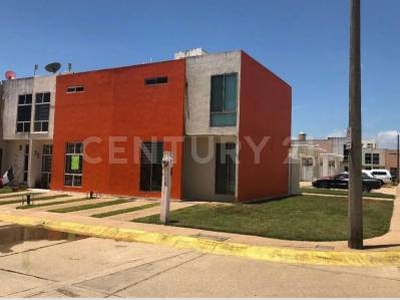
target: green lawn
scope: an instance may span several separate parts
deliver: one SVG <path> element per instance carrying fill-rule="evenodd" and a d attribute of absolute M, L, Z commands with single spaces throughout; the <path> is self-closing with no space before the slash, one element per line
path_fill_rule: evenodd
<path fill-rule="evenodd" d="M 0 188 L 0 194 L 8 193 L 12 193 L 13 192 L 11 188 L 7 186 L 6 187 Z"/>
<path fill-rule="evenodd" d="M 47 196 L 42 196 L 38 197 L 37 195 L 41 195 L 43 193 L 38 193 L 33 196 L 33 201 L 51 200 L 59 198 L 63 198 L 68 197 L 70 196 L 68 194 L 64 194 Z M 22 201 L 22 197 L 27 194 L 12 196 L 13 197 L 18 197 L 21 199 L 14 200 L 16 199 L 12 200 L 0 201 L 0 205 L 3 205 L 21 203 Z M 16 207 L 19 208 L 21 207 Z"/>
<path fill-rule="evenodd" d="M 30 205 L 18 206 L 17 209 L 28 209 L 42 207 L 51 206 L 55 205 L 71 203 L 83 201 L 88 199 L 86 198 L 78 198 L 80 199 L 67 200 L 57 201 L 53 202 L 36 204 Z"/>
<path fill-rule="evenodd" d="M 328 189 L 317 188 L 313 188 L 309 187 L 311 188 L 300 188 L 300 191 L 303 193 L 323 194 L 326 195 L 340 195 L 347 196 L 348 194 L 348 190 Z M 372 192 L 368 193 L 364 193 L 363 196 L 365 197 L 376 198 L 395 199 L 395 197 L 396 196 L 387 194 L 376 192 Z"/>
<path fill-rule="evenodd" d="M 302 196 L 296 196 L 279 200 L 253 204 L 235 204 L 231 205 L 211 204 L 202 204 L 170 212 L 170 225 L 175 226 L 195 228 L 216 231 L 227 232 L 290 240 L 315 241 L 332 241 L 347 240 L 347 199 L 336 197 Z M 384 201 L 364 200 L 364 238 L 379 236 L 388 232 L 393 209 L 393 201 Z M 135 222 L 152 223 L 159 223 L 159 215 L 151 216 L 134 220 Z"/>
<path fill-rule="evenodd" d="M 59 209 L 49 210 L 49 212 L 64 213 L 66 213 L 78 211 L 92 209 L 108 206 L 116 205 L 119 204 L 128 203 L 129 201 L 130 200 L 120 199 L 119 200 L 115 200 L 99 203 L 94 203 L 86 204 L 78 206 L 62 208 Z M 87 201 L 91 201 L 93 200 L 89 200 Z"/>
<path fill-rule="evenodd" d="M 158 203 L 151 203 L 145 205 L 133 207 L 112 211 L 91 215 L 91 217 L 102 218 L 131 212 L 147 209 L 153 207 L 161 205 Z"/>

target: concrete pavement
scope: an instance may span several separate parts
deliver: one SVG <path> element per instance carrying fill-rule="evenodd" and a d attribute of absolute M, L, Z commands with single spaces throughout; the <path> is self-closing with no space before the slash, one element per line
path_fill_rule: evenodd
<path fill-rule="evenodd" d="M 41 226 L 45 228 L 93 236 L 127 241 L 142 242 L 161 245 L 172 246 L 179 248 L 199 250 L 205 253 L 223 254 L 279 262 L 300 264 L 372 266 L 383 265 L 400 265 L 399 237 L 400 229 L 399 187 L 398 189 L 390 232 L 382 237 L 364 240 L 368 250 L 354 251 L 347 249 L 347 242 L 308 242 L 286 241 L 250 236 L 226 233 L 219 233 L 195 229 L 127 222 L 109 219 L 97 219 L 75 214 L 56 214 L 42 211 L 16 210 L 10 207 L 0 207 L 0 220 L 28 226 Z M 152 207 L 150 213 L 155 213 Z"/>
<path fill-rule="evenodd" d="M 295 265 L 245 259 L 233 256 L 223 256 L 204 253 L 199 251 L 139 243 L 116 241 L 108 239 L 87 238 L 79 240 L 51 240 L 27 241 L 14 245 L 9 253 L 0 252 L 0 297 L 22 297 L 398 297 L 400 293 L 400 270 L 395 266 L 373 267 L 347 267 Z"/>

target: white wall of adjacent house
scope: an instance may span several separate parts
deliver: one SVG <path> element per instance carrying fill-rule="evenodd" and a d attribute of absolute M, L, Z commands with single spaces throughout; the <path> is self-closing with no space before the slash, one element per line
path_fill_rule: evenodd
<path fill-rule="evenodd" d="M 237 135 L 238 127 L 240 100 L 240 82 L 241 60 L 241 51 L 228 52 L 212 54 L 207 54 L 186 58 L 186 79 L 187 83 L 186 108 L 185 114 L 186 120 L 186 135 Z M 215 127 L 210 127 L 210 110 L 211 88 L 211 76 L 216 75 L 229 74 L 231 73 L 237 73 L 237 126 Z"/>
<path fill-rule="evenodd" d="M 34 139 L 53 139 L 54 123 L 55 89 L 56 87 L 56 76 L 22 78 L 4 81 L 3 82 L 3 117 L 2 121 L 3 129 L 3 140 L 23 140 L 31 138 Z M 49 127 L 47 132 L 38 132 L 34 130 L 35 112 L 35 95 L 38 93 L 44 93 L 46 92 L 50 92 L 50 102 Z M 31 131 L 28 133 L 17 133 L 17 123 L 18 101 L 19 95 L 24 95 L 26 94 L 32 94 L 31 126 Z"/>
<path fill-rule="evenodd" d="M 235 194 L 216 194 L 216 145 L 218 143 L 236 143 L 236 137 L 223 136 L 225 137 L 205 136 L 200 137 L 196 136 L 192 137 L 186 137 L 184 144 L 184 152 L 183 189 L 184 197 L 188 199 L 226 200 L 235 200 L 237 196 L 237 178 L 236 181 L 236 189 Z M 238 166 L 236 165 L 236 175 Z"/>
<path fill-rule="evenodd" d="M 55 92 L 56 86 L 56 76 L 52 76 L 23 78 L 3 81 L 3 87 L 2 102 L 3 106 L 2 119 L 2 129 L 3 139 L 5 143 L 3 154 L 3 164 L 2 171 L 11 167 L 13 168 L 16 181 L 20 183 L 25 182 L 31 187 L 35 186 L 40 179 L 41 173 L 41 159 L 43 143 L 51 144 L 53 139 L 54 125 Z M 36 93 L 50 93 L 50 98 L 48 126 L 48 130 L 35 130 Z M 30 132 L 17 132 L 18 102 L 20 95 L 27 95 L 32 94 L 32 101 L 30 123 Z M 28 171 L 24 178 L 25 157 L 26 155 L 25 148 L 29 144 L 28 161 Z"/>

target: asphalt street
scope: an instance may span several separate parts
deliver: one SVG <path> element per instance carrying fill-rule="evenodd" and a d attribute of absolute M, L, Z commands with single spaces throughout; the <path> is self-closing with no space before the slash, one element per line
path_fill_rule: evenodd
<path fill-rule="evenodd" d="M 0 296 L 5 297 L 226 297 L 400 297 L 400 270 L 398 266 L 376 267 L 341 267 L 275 263 L 230 256 L 207 254 L 192 250 L 185 250 L 162 246 L 94 238 L 72 239 L 67 235 L 61 240 L 51 238 L 29 241 L 17 241 L 8 240 L 0 245 Z"/>

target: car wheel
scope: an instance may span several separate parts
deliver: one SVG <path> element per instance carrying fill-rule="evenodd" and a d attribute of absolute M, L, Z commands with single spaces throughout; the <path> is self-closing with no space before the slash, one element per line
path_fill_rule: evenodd
<path fill-rule="evenodd" d="M 319 185 L 320 188 L 325 188 L 325 189 L 329 188 L 329 184 L 326 182 L 321 182 Z"/>
<path fill-rule="evenodd" d="M 365 192 L 369 193 L 371 191 L 371 187 L 367 186 L 368 185 L 363 185 L 362 187 L 362 191 Z"/>
<path fill-rule="evenodd" d="M 386 183 L 382 180 L 380 180 L 381 184 L 381 186 L 384 186 L 385 184 Z"/>

